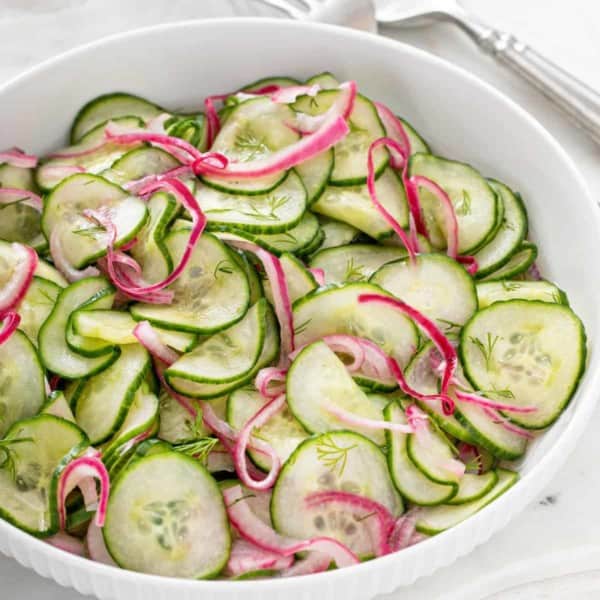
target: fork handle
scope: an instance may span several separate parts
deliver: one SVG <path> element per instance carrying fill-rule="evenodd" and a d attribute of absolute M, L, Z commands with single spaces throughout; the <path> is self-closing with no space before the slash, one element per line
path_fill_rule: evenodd
<path fill-rule="evenodd" d="M 482 49 L 496 58 L 534 86 L 553 103 L 560 108 L 570 119 L 590 136 L 596 143 L 600 144 L 600 94 L 524 43 L 511 34 L 496 30 L 477 22 L 460 19 L 460 24 Z"/>

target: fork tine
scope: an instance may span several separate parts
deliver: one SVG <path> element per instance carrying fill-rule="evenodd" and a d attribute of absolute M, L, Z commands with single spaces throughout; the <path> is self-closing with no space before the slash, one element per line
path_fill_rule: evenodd
<path fill-rule="evenodd" d="M 308 13 L 299 9 L 287 0 L 258 0 L 263 3 L 274 7 L 284 12 L 291 17 L 297 19 L 306 19 Z M 307 2 L 307 0 L 302 1 Z"/>

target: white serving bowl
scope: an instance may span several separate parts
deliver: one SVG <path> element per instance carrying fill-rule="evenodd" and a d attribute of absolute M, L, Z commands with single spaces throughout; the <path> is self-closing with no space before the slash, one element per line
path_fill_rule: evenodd
<path fill-rule="evenodd" d="M 600 306 L 596 289 L 600 278 L 600 214 L 574 164 L 558 144 L 534 119 L 503 95 L 470 74 L 414 48 L 357 31 L 305 23 L 265 19 L 228 19 L 171 24 L 122 34 L 79 48 L 46 62 L 0 88 L 0 148 L 16 145 L 39 154 L 65 143 L 71 119 L 84 102 L 99 94 L 119 90 L 134 92 L 173 109 L 200 107 L 205 95 L 233 90 L 243 83 L 272 74 L 287 74 L 301 78 L 329 69 L 342 79 L 356 79 L 364 93 L 383 101 L 411 121 L 439 154 L 465 161 L 522 192 L 529 211 L 532 239 L 539 244 L 541 270 L 568 292 L 572 305 L 585 323 L 590 344 L 589 366 L 574 400 L 553 428 L 534 444 L 521 465 L 521 481 L 491 505 L 453 529 L 402 552 L 346 569 L 300 578 L 234 582 L 177 580 L 119 570 L 63 553 L 0 520 L 0 550 L 43 575 L 97 597 L 136 600 L 210 598 L 254 600 L 315 598 L 365 600 L 432 573 L 472 550 L 509 522 L 542 490 L 572 450 L 593 412 L 600 382 L 599 355 L 593 346 L 600 326 Z"/>

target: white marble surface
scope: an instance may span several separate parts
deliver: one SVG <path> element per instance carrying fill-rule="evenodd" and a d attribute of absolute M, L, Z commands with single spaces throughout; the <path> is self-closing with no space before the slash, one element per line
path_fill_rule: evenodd
<path fill-rule="evenodd" d="M 600 450 L 600 408 L 577 449 L 552 483 L 529 508 L 507 528 L 471 554 L 433 576 L 388 596 L 387 600 L 526 600 L 575 598 L 582 600 L 600 598 L 600 520 L 597 507 L 600 490 L 600 474 L 596 458 Z M 273 12 L 249 0 L 0 0 L 0 83 L 45 58 L 74 46 L 108 34 L 146 25 L 189 18 L 261 14 L 270 16 Z M 515 33 L 600 90 L 600 3 L 593 0 L 464 0 L 465 4 L 496 25 Z M 423 48 L 469 69 L 507 93 L 539 119 L 560 141 L 578 164 L 595 196 L 600 198 L 600 150 L 562 119 L 544 99 L 488 58 L 481 56 L 468 40 L 449 25 L 439 25 L 426 29 L 392 33 L 394 37 Z M 80 600 L 82 596 L 39 577 L 8 559 L 0 557 L 0 598 L 19 600 Z"/>

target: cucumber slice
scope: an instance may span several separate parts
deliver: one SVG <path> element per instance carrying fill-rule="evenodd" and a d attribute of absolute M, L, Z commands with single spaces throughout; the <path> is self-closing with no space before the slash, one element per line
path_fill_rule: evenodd
<path fill-rule="evenodd" d="M 270 252 L 278 256 L 285 252 L 291 252 L 299 254 L 307 253 L 310 249 L 312 243 L 316 240 L 320 230 L 318 220 L 311 212 L 305 212 L 302 218 L 298 224 L 287 231 L 273 234 L 257 234 L 243 230 L 231 229 L 232 233 L 256 243 Z"/>
<path fill-rule="evenodd" d="M 35 276 L 52 282 L 62 288 L 68 287 L 69 283 L 57 269 L 42 259 L 38 259 L 38 263 L 34 274 Z M 0 243 L 0 248 L 5 245 Z"/>
<path fill-rule="evenodd" d="M 65 335 L 67 344 L 72 351 L 87 357 L 98 357 L 118 351 L 113 345 L 101 339 L 84 337 L 75 332 L 72 321 L 75 312 L 72 312 L 67 322 L 66 335 Z M 76 312 L 84 312 L 88 310 L 103 309 L 111 309 L 114 299 L 114 293 L 92 298 L 79 307 Z"/>
<path fill-rule="evenodd" d="M 339 87 L 340 83 L 335 77 L 334 75 L 327 71 L 317 74 L 306 80 L 306 85 L 319 85 L 323 89 L 335 89 Z"/>
<path fill-rule="evenodd" d="M 103 461 L 109 466 L 113 460 L 118 457 L 121 447 L 131 441 L 137 436 L 152 429 L 158 430 L 158 419 L 159 401 L 155 394 L 151 392 L 148 386 L 143 382 L 136 391 L 134 395 L 133 400 L 129 408 L 125 419 L 119 429 L 105 445 L 102 449 Z"/>
<path fill-rule="evenodd" d="M 398 247 L 385 247 L 368 244 L 352 244 L 319 250 L 311 259 L 310 267 L 324 269 L 326 283 L 331 284 L 366 281 L 381 267 L 385 264 L 405 257 L 407 253 L 405 249 Z"/>
<path fill-rule="evenodd" d="M 75 413 L 77 423 L 90 439 L 92 444 L 100 444 L 110 439 L 119 429 L 123 425 L 135 396 L 136 391 L 142 383 L 151 364 L 150 357 L 147 351 L 141 345 L 129 345 L 121 347 L 121 353 L 117 361 L 100 373 L 88 379 L 78 397 Z"/>
<path fill-rule="evenodd" d="M 299 223 L 305 211 L 307 194 L 301 179 L 295 172 L 290 171 L 278 186 L 267 193 L 255 194 L 251 196 L 227 191 L 222 191 L 205 186 L 201 187 L 198 192 L 198 200 L 207 218 L 210 228 L 218 230 L 240 229 L 258 233 L 280 233 L 290 229 Z"/>
<path fill-rule="evenodd" d="M 129 313 L 113 310 L 82 310 L 73 313 L 71 319 L 73 331 L 81 336 L 105 341 L 113 345 L 138 344 L 138 340 L 132 333 L 137 324 Z M 162 342 L 181 352 L 188 352 L 197 344 L 198 336 L 191 333 L 167 330 L 155 327 L 155 330 Z"/>
<path fill-rule="evenodd" d="M 458 487 L 455 482 L 444 484 L 437 483 L 423 473 L 410 458 L 407 449 L 407 440 L 410 435 L 388 430 L 386 436 L 388 447 L 388 465 L 393 482 L 402 496 L 412 503 L 424 506 L 431 506 L 446 502 L 456 494 Z M 386 420 L 395 423 L 407 423 L 406 417 L 397 402 L 391 402 L 384 411 Z"/>
<path fill-rule="evenodd" d="M 67 261 L 76 268 L 81 268 L 106 254 L 106 237 L 103 230 L 82 215 L 84 210 L 91 209 L 109 208 L 112 212 L 112 218 L 117 231 L 116 247 L 131 240 L 143 226 L 147 218 L 147 210 L 144 202 L 138 198 L 131 196 L 121 188 L 96 175 L 76 174 L 65 179 L 46 197 L 42 221 L 42 229 L 48 240 L 54 229 L 59 228 L 62 249 Z"/>
<path fill-rule="evenodd" d="M 35 174 L 37 185 L 43 190 L 51 190 L 67 177 L 56 167 L 78 167 L 91 174 L 99 174 L 109 169 L 116 161 L 127 153 L 130 147 L 105 140 L 105 128 L 108 123 L 102 123 L 89 132 L 75 145 L 59 150 L 58 153 L 66 155 L 72 154 L 75 156 L 51 157 L 45 160 L 38 167 Z M 135 117 L 126 117 L 118 120 L 119 125 L 136 129 L 144 126 L 143 122 Z"/>
<path fill-rule="evenodd" d="M 249 309 L 244 318 L 229 328 L 214 335 L 202 342 L 191 352 L 182 356 L 165 370 L 165 375 L 168 381 L 172 377 L 203 383 L 223 384 L 238 380 L 249 373 L 258 360 L 263 348 L 265 336 L 266 312 L 266 300 L 262 299 Z"/>
<path fill-rule="evenodd" d="M 346 431 L 336 431 L 310 438 L 301 443 L 285 464 L 273 489 L 271 504 L 271 516 L 274 528 L 283 534 L 300 540 L 318 536 L 334 537 L 362 557 L 371 556 L 372 542 L 367 529 L 359 516 L 355 516 L 348 510 L 335 511 L 329 507 L 308 509 L 304 498 L 315 492 L 330 490 L 342 490 L 370 498 L 385 506 L 395 516 L 399 516 L 403 511 L 402 499 L 395 489 L 389 474 L 384 454 L 373 442 L 357 433 Z"/>
<path fill-rule="evenodd" d="M 24 332 L 33 344 L 37 345 L 39 331 L 42 325 L 52 310 L 61 291 L 61 287 L 49 280 L 34 276 L 25 296 L 19 306 L 19 313 L 21 317 L 19 329 Z"/>
<path fill-rule="evenodd" d="M 292 303 L 308 294 L 319 287 L 313 275 L 304 265 L 301 261 L 292 254 L 288 253 L 283 253 L 280 258 L 281 264 L 286 280 L 288 287 L 288 294 Z M 263 284 L 265 297 L 273 304 L 272 293 L 270 283 L 266 278 Z"/>
<path fill-rule="evenodd" d="M 461 477 L 447 468 L 446 463 L 454 458 L 452 448 L 448 441 L 443 434 L 427 424 L 428 432 L 423 436 L 413 433 L 407 435 L 406 446 L 406 451 L 410 459 L 417 468 L 428 478 L 433 482 L 448 485 L 454 485 L 458 488 Z"/>
<path fill-rule="evenodd" d="M 0 517 L 29 533 L 38 537 L 47 537 L 58 531 L 57 493 L 58 479 L 65 466 L 89 445 L 89 441 L 77 426 L 61 418 L 45 414 L 17 422 L 10 429 L 2 441 L 0 448 Z"/>
<path fill-rule="evenodd" d="M 299 444 L 309 436 L 307 432 L 286 406 L 282 411 L 270 419 L 263 427 L 255 429 L 252 434 L 255 438 L 261 439 L 268 443 L 275 451 L 283 464 L 295 450 Z M 243 387 L 233 392 L 229 397 L 227 403 L 227 420 L 231 426 L 238 430 L 242 429 L 248 420 L 254 416 L 267 401 L 253 387 Z M 270 461 L 262 454 L 249 449 L 249 454 L 255 464 L 263 470 L 268 471 L 270 467 Z"/>
<path fill-rule="evenodd" d="M 525 272 L 536 260 L 538 252 L 537 246 L 529 242 L 524 241 L 506 263 L 497 270 L 482 278 L 483 281 L 497 281 L 506 279 L 510 279 Z"/>
<path fill-rule="evenodd" d="M 480 406 L 470 403 L 461 402 L 454 397 L 455 407 L 454 416 L 467 431 L 473 443 L 485 449 L 497 458 L 511 461 L 520 458 L 525 452 L 527 445 L 527 439 L 506 429 L 500 424 L 491 419 Z"/>
<path fill-rule="evenodd" d="M 565 293 L 553 283 L 546 281 L 516 281 L 503 280 L 499 281 L 478 283 L 476 287 L 480 310 L 496 302 L 516 299 L 529 300 L 537 300 L 554 303 L 568 305 L 569 303 Z"/>
<path fill-rule="evenodd" d="M 251 254 L 232 249 L 231 256 L 242 270 L 243 270 L 248 280 L 250 292 L 250 304 L 254 304 L 264 296 L 263 285 L 256 269 L 252 261 Z"/>
<path fill-rule="evenodd" d="M 325 343 L 319 341 L 309 345 L 298 354 L 288 371 L 286 383 L 287 402 L 290 411 L 306 430 L 312 433 L 324 433 L 330 431 L 347 429 L 347 425 L 337 417 L 327 410 L 328 406 L 344 410 L 357 416 L 379 421 L 383 420 L 381 403 L 367 396 L 354 381 L 343 363 Z M 362 429 L 355 426 L 351 427 L 381 446 L 385 443 L 384 430 Z"/>
<path fill-rule="evenodd" d="M 158 106 L 140 97 L 125 93 L 118 92 L 99 96 L 86 103 L 77 114 L 71 128 L 70 139 L 72 144 L 77 143 L 88 132 L 99 125 L 108 121 L 127 116 L 134 116 L 145 121 L 157 116 L 165 111 Z"/>
<path fill-rule="evenodd" d="M 66 420 L 75 424 L 75 419 L 63 391 L 57 390 L 50 393 L 39 414 L 49 414 Z"/>
<path fill-rule="evenodd" d="M 398 297 L 430 318 L 436 321 L 441 330 L 447 335 L 457 335 L 464 324 L 477 309 L 477 295 L 473 280 L 461 264 L 446 256 L 441 254 L 427 254 L 416 257 L 414 263 L 407 259 L 392 262 L 383 266 L 371 277 L 370 281 Z"/>
<path fill-rule="evenodd" d="M 360 235 L 360 231 L 351 225 L 325 216 L 319 216 L 319 223 L 325 237 L 318 250 L 321 251 L 330 248 L 347 245 L 353 242 Z"/>
<path fill-rule="evenodd" d="M 481 390 L 507 390 L 510 394 L 511 402 L 518 406 L 535 406 L 537 410 L 532 413 L 521 414 L 511 413 L 510 417 L 513 422 L 532 429 L 546 428 L 557 419 L 572 397 L 585 367 L 586 353 L 586 337 L 582 323 L 569 307 L 562 305 L 536 301 L 512 300 L 494 304 L 476 314 L 465 327 L 461 336 L 460 353 L 466 376 L 475 388 Z"/>
<path fill-rule="evenodd" d="M 436 351 L 432 343 L 428 342 L 414 356 L 405 371 L 406 380 L 412 388 L 424 394 L 439 394 L 439 379 L 432 370 L 430 356 L 432 352 Z M 454 415 L 445 415 L 439 403 L 416 402 L 420 408 L 426 412 L 443 431 L 458 439 L 469 443 L 473 442 L 473 438 L 467 429 L 458 421 Z"/>
<path fill-rule="evenodd" d="M 137 236 L 137 243 L 131 248 L 131 254 L 142 268 L 142 278 L 149 283 L 154 283 L 164 280 L 173 269 L 173 263 L 164 242 L 167 228 L 178 212 L 179 207 L 172 195 L 163 192 L 159 192 L 152 195 L 147 204 L 149 219 L 147 223 Z"/>
<path fill-rule="evenodd" d="M 266 157 L 275 152 L 298 141 L 301 136 L 288 125 L 295 122 L 295 113 L 288 105 L 274 103 L 266 95 L 241 102 L 231 111 L 213 143 L 211 151 L 223 153 L 231 160 L 239 162 L 248 162 Z M 258 179 L 235 181 L 204 176 L 203 181 L 207 184 L 221 190 L 249 194 L 265 193 L 272 190 L 287 176 L 285 171 L 279 174 Z"/>
<path fill-rule="evenodd" d="M 443 506 L 424 508 L 418 518 L 416 526 L 418 531 L 430 535 L 434 535 L 456 525 L 476 513 L 509 489 L 518 480 L 518 474 L 514 472 L 503 469 L 497 469 L 498 480 L 494 487 L 489 492 L 479 499 L 471 502 L 455 506 Z"/>
<path fill-rule="evenodd" d="M 379 240 L 391 236 L 394 231 L 373 204 L 366 185 L 356 185 L 358 186 L 342 187 L 329 186 L 311 207 L 315 212 L 348 224 L 358 229 L 373 238 Z M 377 180 L 375 184 L 378 199 L 381 203 L 403 228 L 408 226 L 408 210 L 405 192 L 400 180 L 391 168 L 387 168 Z"/>
<path fill-rule="evenodd" d="M 193 398 L 213 399 L 218 398 L 253 381 L 254 377 L 260 369 L 272 363 L 275 359 L 279 352 L 279 333 L 277 321 L 271 308 L 268 306 L 266 314 L 265 340 L 261 354 L 257 362 L 247 375 L 237 380 L 227 383 L 216 384 L 204 383 L 200 383 L 175 377 L 171 377 L 169 381 L 174 390 L 180 393 Z"/>
<path fill-rule="evenodd" d="M 399 117 L 410 143 L 411 147 L 411 154 L 424 153 L 431 153 L 429 146 L 425 140 L 407 120 L 403 118 Z"/>
<path fill-rule="evenodd" d="M 170 305 L 134 304 L 131 308 L 131 313 L 135 320 L 147 320 L 163 328 L 196 333 L 212 333 L 224 329 L 240 320 L 246 312 L 249 304 L 249 287 L 247 277 L 231 257 L 231 252 L 225 244 L 210 234 L 206 233 L 201 236 L 195 247 L 190 260 L 181 276 L 168 288 L 174 292 L 174 300 Z M 175 264 L 179 263 L 189 238 L 189 231 L 179 230 L 169 234 L 165 242 Z"/>
<path fill-rule="evenodd" d="M 188 411 L 175 399 L 164 390 L 160 393 L 159 404 L 159 417 L 160 425 L 158 435 L 160 439 L 173 444 L 180 444 L 193 441 L 209 435 L 210 431 L 203 424 L 201 411 L 199 410 L 196 418 L 192 417 Z"/>
<path fill-rule="evenodd" d="M 16 167 L 7 163 L 0 163 L 0 187 L 4 188 L 21 189 L 36 192 L 37 188 L 34 177 L 34 173 L 33 169 L 29 168 Z"/>
<path fill-rule="evenodd" d="M 501 225 L 494 237 L 474 255 L 478 266 L 477 277 L 481 278 L 495 271 L 508 261 L 526 237 L 528 229 L 528 221 L 525 207 L 519 195 L 512 192 L 508 187 L 501 183 L 493 180 L 489 180 L 490 185 L 495 191 L 504 207 Z"/>
<path fill-rule="evenodd" d="M 274 77 L 268 77 L 259 79 L 248 84 L 241 89 L 242 91 L 251 93 L 259 90 L 262 88 L 270 86 L 285 87 L 300 85 L 300 80 L 286 76 L 276 76 Z"/>
<path fill-rule="evenodd" d="M 206 116 L 202 113 L 190 114 L 174 115 L 164 122 L 164 127 L 168 135 L 180 138 L 188 142 L 201 151 L 206 151 L 208 144 L 208 129 L 206 126 Z"/>
<path fill-rule="evenodd" d="M 454 206 L 458 224 L 459 238 L 459 254 L 470 254 L 483 245 L 499 226 L 498 217 L 500 201 L 491 186 L 475 169 L 468 165 L 427 154 L 416 154 L 410 158 L 409 167 L 410 176 L 421 175 L 431 179 L 445 190 Z M 446 247 L 446 235 L 444 214 L 436 197 L 427 190 L 420 188 L 419 193 L 423 214 L 433 248 L 442 249 Z"/>
<path fill-rule="evenodd" d="M 0 437 L 17 421 L 35 415 L 43 404 L 45 399 L 44 372 L 35 348 L 25 334 L 16 330 L 7 341 L 0 345 Z"/>
<path fill-rule="evenodd" d="M 100 298 L 114 294 L 114 290 L 103 277 L 93 277 L 81 280 L 72 284 L 61 292 L 52 311 L 40 329 L 38 340 L 39 351 L 42 361 L 48 370 L 67 379 L 77 379 L 90 376 L 103 370 L 116 360 L 119 354 L 119 350 L 94 358 L 85 357 L 72 351 L 67 344 L 66 334 L 69 316 L 82 305 Z"/>
<path fill-rule="evenodd" d="M 418 344 L 418 333 L 413 322 L 395 309 L 380 305 L 375 309 L 370 305 L 359 304 L 358 297 L 362 294 L 374 293 L 386 294 L 380 287 L 366 283 L 354 283 L 332 288 L 321 288 L 296 302 L 293 309 L 297 347 L 301 347 L 326 335 L 340 333 L 366 338 L 376 343 L 387 353 L 392 355 L 403 368 L 408 362 Z"/>
<path fill-rule="evenodd" d="M 329 151 L 323 152 L 308 160 L 301 163 L 295 167 L 295 170 L 302 180 L 307 193 L 307 205 L 309 206 L 315 202 L 323 192 L 327 185 L 334 167 L 334 153 L 332 148 Z"/>
<path fill-rule="evenodd" d="M 324 239 L 324 232 L 319 228 L 316 233 L 314 237 L 307 246 L 297 250 L 297 254 L 301 257 L 306 257 L 314 253 L 320 248 L 322 243 Z"/>
<path fill-rule="evenodd" d="M 480 475 L 469 473 L 465 473 L 460 480 L 458 491 L 454 497 L 447 501 L 447 504 L 455 505 L 459 505 L 475 501 L 481 498 L 493 489 L 498 481 L 498 472 L 493 470 Z"/>
<path fill-rule="evenodd" d="M 385 135 L 385 131 L 372 102 L 362 94 L 357 94 L 349 121 L 350 131 L 347 136 L 334 146 L 334 167 L 329 180 L 331 185 L 346 186 L 360 185 L 366 183 L 367 173 L 367 160 L 368 150 L 372 142 Z M 315 97 L 302 96 L 294 103 L 294 110 L 315 116 L 326 112 L 336 100 L 340 94 L 340 90 L 325 90 L 318 93 Z M 376 176 L 381 174 L 388 163 L 389 155 L 383 147 L 375 151 L 374 160 Z"/>
<path fill-rule="evenodd" d="M 9 242 L 17 242 L 34 247 L 38 250 L 47 248 L 47 243 L 46 239 L 41 232 L 41 220 L 39 211 L 24 203 L 31 197 L 27 191 L 23 190 L 22 194 L 17 192 L 14 196 L 9 195 L 4 198 L 8 202 L 0 204 L 0 239 Z M 2 182 L 0 178 L 0 188 L 2 188 Z"/>
<path fill-rule="evenodd" d="M 135 571 L 171 577 L 207 578 L 218 574 L 227 562 L 231 543 L 228 521 L 221 493 L 215 481 L 199 462 L 180 453 L 167 451 L 146 456 L 134 462 L 120 473 L 112 487 L 103 534 L 109 553 L 121 567 Z"/>
<path fill-rule="evenodd" d="M 106 169 L 100 174 L 106 179 L 116 184 L 121 186 L 129 182 L 138 180 L 149 175 L 164 173 L 169 170 L 181 166 L 180 162 L 170 154 L 160 148 L 151 146 L 142 146 L 129 151 L 123 154 Z"/>

